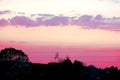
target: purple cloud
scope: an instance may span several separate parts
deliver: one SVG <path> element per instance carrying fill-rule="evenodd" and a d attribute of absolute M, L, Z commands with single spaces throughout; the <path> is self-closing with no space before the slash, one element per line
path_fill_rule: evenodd
<path fill-rule="evenodd" d="M 112 0 L 112 2 L 116 3 L 120 3 L 120 0 Z"/>
<path fill-rule="evenodd" d="M 30 27 L 37 26 L 44 25 L 44 23 L 43 18 L 38 17 L 38 18 L 35 19 L 37 20 L 33 20 L 28 17 L 24 16 L 16 16 L 10 19 L 10 21 L 11 25 L 16 26 L 23 26 Z"/>
<path fill-rule="evenodd" d="M 78 19 L 74 20 L 73 18 L 72 23 L 74 25 L 83 26 L 83 28 L 97 28 L 102 29 L 115 30 L 120 30 L 120 18 L 104 18 L 100 15 L 98 15 L 94 17 L 90 15 L 82 15 L 84 16 L 80 16 Z"/>
<path fill-rule="evenodd" d="M 115 30 L 120 30 L 120 17 L 106 18 L 101 15 L 98 15 L 94 16 L 90 15 L 74 16 L 72 17 L 60 15 L 58 16 L 50 14 L 31 14 L 30 17 L 26 17 L 24 14 L 26 13 L 22 13 L 22 14 L 19 11 L 18 15 L 19 14 L 24 15 L 22 16 L 15 16 L 9 19 L 10 20 L 0 19 L 0 26 L 12 25 L 17 26 L 24 26 L 28 27 L 41 26 L 64 26 L 71 25 L 82 26 L 83 28 L 90 29 L 90 28 L 93 29 L 97 28 L 100 29 Z M 0 11 L 0 14 L 2 14 L 10 12 L 9 10 L 5 11 Z"/>
<path fill-rule="evenodd" d="M 0 14 L 7 14 L 11 12 L 10 10 L 6 10 L 4 11 L 0 11 Z"/>
<path fill-rule="evenodd" d="M 37 17 L 35 23 L 34 21 L 34 26 L 37 26 L 44 25 L 44 23 L 43 18 L 38 17 L 38 19 Z"/>
<path fill-rule="evenodd" d="M 84 16 L 80 16 L 77 20 L 74 20 L 75 25 L 85 26 L 90 25 L 92 20 L 93 16 L 87 15 L 82 15 Z"/>
<path fill-rule="evenodd" d="M 95 16 L 94 20 L 99 21 L 103 21 L 105 19 L 101 16 L 103 15 L 99 15 Z"/>
<path fill-rule="evenodd" d="M 55 15 L 51 14 L 38 14 L 37 15 L 42 16 L 51 17 Z"/>
<path fill-rule="evenodd" d="M 8 25 L 9 25 L 8 21 L 4 19 L 0 19 L 0 26 L 2 27 Z"/>
<path fill-rule="evenodd" d="M 50 19 L 48 19 L 44 21 L 44 25 L 49 26 L 65 26 L 69 24 L 69 17 L 61 16 L 55 16 Z"/>
<path fill-rule="evenodd" d="M 26 27 L 31 26 L 33 26 L 33 21 L 27 17 L 23 16 L 16 16 L 11 19 L 10 20 L 11 25 L 17 26 L 21 25 L 19 26 L 28 26 Z"/>
<path fill-rule="evenodd" d="M 85 26 L 87 29 L 87 27 L 90 28 L 96 28 L 100 25 L 103 25 L 104 23 L 102 17 L 101 18 L 98 14 L 95 18 L 93 16 L 89 15 L 84 15 L 82 16 L 81 16 L 77 19 L 76 20 L 72 20 L 72 24 L 80 26 Z"/>

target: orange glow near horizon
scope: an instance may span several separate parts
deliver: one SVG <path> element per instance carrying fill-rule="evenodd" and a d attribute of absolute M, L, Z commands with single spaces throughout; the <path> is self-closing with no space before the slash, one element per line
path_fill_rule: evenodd
<path fill-rule="evenodd" d="M 10 27 L 1 28 L 0 31 L 0 35 L 1 41 L 8 41 L 23 42 L 35 45 L 51 45 L 68 46 L 75 46 L 92 47 L 120 47 L 120 32 L 106 30 L 96 29 L 83 29 L 77 26 L 69 26 L 59 27 L 61 26 L 53 27 L 33 27 L 29 28 L 21 27 L 16 27 L 10 26 L 12 27 L 8 26 Z"/>
<path fill-rule="evenodd" d="M 54 57 L 57 51 L 58 52 L 59 52 L 61 58 L 66 58 L 64 57 L 69 56 L 72 61 L 77 60 L 79 60 L 83 62 L 87 65 L 94 65 L 97 67 L 105 68 L 106 67 L 115 66 L 119 68 L 120 68 L 120 63 L 119 65 L 120 59 L 120 32 L 107 30 L 95 29 L 84 29 L 80 27 L 76 26 L 66 26 L 62 27 L 58 26 L 54 27 L 47 27 L 43 26 L 39 27 L 29 27 L 29 28 L 18 26 L 20 27 L 9 26 L 7 27 L 1 27 L 0 30 L 0 49 L 3 49 L 8 47 L 12 47 L 14 48 L 23 50 L 29 57 L 32 62 L 39 63 L 47 63 L 53 61 L 54 61 Z"/>

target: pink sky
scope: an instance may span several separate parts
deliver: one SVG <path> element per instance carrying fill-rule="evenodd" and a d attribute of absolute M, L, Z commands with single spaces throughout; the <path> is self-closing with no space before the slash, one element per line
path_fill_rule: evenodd
<path fill-rule="evenodd" d="M 86 65 L 95 65 L 96 67 L 103 68 L 113 66 L 120 68 L 120 63 L 119 65 L 120 59 L 120 48 L 92 48 L 74 47 L 64 46 L 66 47 L 54 46 L 45 46 L 31 45 L 26 43 L 24 44 L 25 43 L 7 42 L 2 42 L 0 46 L 0 49 L 3 49 L 7 47 L 14 47 L 14 48 L 23 50 L 28 56 L 29 57 L 31 62 L 38 63 L 44 63 L 53 62 L 55 61 L 54 57 L 55 57 L 56 52 L 59 52 L 59 57 L 63 59 L 67 57 L 66 56 L 70 57 L 70 58 L 72 61 L 77 60 L 81 61 Z"/>
<path fill-rule="evenodd" d="M 12 47 L 14 48 L 23 50 L 29 57 L 31 61 L 32 62 L 43 63 L 47 63 L 51 61 L 54 61 L 54 57 L 57 51 L 58 53 L 59 51 L 59 56 L 62 58 L 69 56 L 72 61 L 77 59 L 83 62 L 87 65 L 88 65 L 92 64 L 98 67 L 102 67 L 116 66 L 120 68 L 120 9 L 120 1 L 118 0 L 89 0 L 91 1 L 85 0 L 28 0 L 0 0 L 0 49 L 3 49 L 7 47 Z"/>
<path fill-rule="evenodd" d="M 57 26 L 47 26 L 49 27 L 43 26 L 31 27 L 27 28 L 23 26 L 17 26 L 19 27 L 11 26 L 1 27 L 0 30 L 0 49 L 3 49 L 7 47 L 12 47 L 14 48 L 23 50 L 28 56 L 29 57 L 31 62 L 40 63 L 46 63 L 54 61 L 54 57 L 57 51 L 59 54 L 60 58 L 64 59 L 67 56 L 69 56 L 72 61 L 76 60 L 80 60 L 81 61 L 87 65 L 94 65 L 97 67 L 103 68 L 113 66 L 119 67 L 120 69 L 120 63 L 119 65 L 120 59 L 120 32 L 118 31 L 107 30 L 101 29 L 83 29 L 82 26 L 74 26 L 70 25 L 72 26 L 63 26 L 65 27 Z"/>

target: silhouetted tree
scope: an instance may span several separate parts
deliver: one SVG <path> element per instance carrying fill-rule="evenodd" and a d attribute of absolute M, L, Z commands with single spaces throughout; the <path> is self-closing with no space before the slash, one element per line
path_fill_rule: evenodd
<path fill-rule="evenodd" d="M 32 67 L 28 64 L 24 62 L 17 62 L 12 66 L 11 66 L 6 75 L 6 79 L 9 80 L 26 80 L 30 78 L 30 75 L 32 71 Z"/>
<path fill-rule="evenodd" d="M 73 64 L 73 75 L 75 80 L 81 80 L 81 75 L 83 71 L 84 66 L 82 62 L 75 60 Z"/>
<path fill-rule="evenodd" d="M 18 61 L 25 62 L 29 62 L 29 59 L 27 55 L 26 54 L 25 55 L 23 51 L 14 49 L 15 48 L 6 48 L 0 51 L 0 61 Z"/>
<path fill-rule="evenodd" d="M 54 58 L 55 60 L 59 58 L 59 53 L 57 51 L 56 54 Z"/>
<path fill-rule="evenodd" d="M 63 80 L 68 80 L 72 79 L 72 63 L 70 59 L 68 58 L 66 59 L 62 62 L 61 62 L 63 73 L 64 77 L 63 75 Z M 70 76 L 71 76 L 71 77 L 70 78 Z"/>

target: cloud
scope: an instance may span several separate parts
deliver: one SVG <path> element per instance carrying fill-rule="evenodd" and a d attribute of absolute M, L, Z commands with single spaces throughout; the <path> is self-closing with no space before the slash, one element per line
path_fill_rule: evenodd
<path fill-rule="evenodd" d="M 11 19 L 10 20 L 11 25 L 18 26 L 33 26 L 33 22 L 30 18 L 23 16 L 16 16 Z"/>
<path fill-rule="evenodd" d="M 0 15 L 3 14 L 8 14 L 12 11 L 8 10 L 4 10 L 6 11 L 0 11 Z"/>
<path fill-rule="evenodd" d="M 47 14 L 31 14 L 30 16 L 26 16 L 25 12 L 24 14 L 21 14 L 20 12 L 18 13 L 17 14 L 17 15 L 7 20 L 3 19 L 0 19 L 0 26 L 8 26 L 6 25 L 21 26 L 31 27 L 40 26 L 64 26 L 71 25 L 82 26 L 82 28 L 91 29 L 97 29 L 95 28 L 100 29 L 115 30 L 120 30 L 120 17 L 118 17 L 106 18 L 101 15 L 91 16 L 93 15 L 82 15 L 76 16 L 78 15 L 74 16 L 70 17 L 70 16 L 59 15 Z M 20 14 L 22 16 L 16 16 Z M 7 13 L 8 11 L 4 11 L 5 14 L 5 12 Z M 2 11 L 1 13 L 3 13 Z"/>
<path fill-rule="evenodd" d="M 116 3 L 120 3 L 120 0 L 112 0 L 112 2 Z"/>
<path fill-rule="evenodd" d="M 44 24 L 47 26 L 58 26 L 56 25 L 61 26 L 65 26 L 69 24 L 69 17 L 61 16 L 55 16 L 50 19 L 44 21 Z"/>
<path fill-rule="evenodd" d="M 4 26 L 9 25 L 8 21 L 4 19 L 0 19 L 0 26 Z"/>
<path fill-rule="evenodd" d="M 120 0 L 98 0 L 101 1 L 105 1 L 115 3 L 120 3 Z"/>
<path fill-rule="evenodd" d="M 84 16 L 80 16 L 79 19 L 75 20 L 72 20 L 72 21 L 75 25 L 84 26 L 83 28 L 95 28 L 102 29 L 115 30 L 120 30 L 120 17 L 106 18 L 102 17 L 102 15 L 97 15 L 94 17 L 90 15 L 82 15 Z"/>

